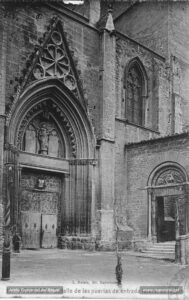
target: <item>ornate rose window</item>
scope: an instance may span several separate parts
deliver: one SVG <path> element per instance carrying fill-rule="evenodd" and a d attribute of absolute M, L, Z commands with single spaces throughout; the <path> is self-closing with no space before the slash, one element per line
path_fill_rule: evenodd
<path fill-rule="evenodd" d="M 51 35 L 51 37 L 48 43 L 44 49 L 42 54 L 38 59 L 38 61 L 35 66 L 33 70 L 33 75 L 35 79 L 40 80 L 38 79 L 43 79 L 50 76 L 52 77 L 56 77 L 59 79 L 63 80 L 64 84 L 71 90 L 74 90 L 76 87 L 76 81 L 72 72 L 69 59 L 66 52 L 63 42 L 61 34 L 57 31 L 53 31 Z"/>

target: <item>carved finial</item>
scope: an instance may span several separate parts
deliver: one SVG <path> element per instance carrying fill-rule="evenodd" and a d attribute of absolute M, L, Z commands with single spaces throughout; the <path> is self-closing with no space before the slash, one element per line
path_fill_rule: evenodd
<path fill-rule="evenodd" d="M 112 13 L 113 9 L 113 7 L 111 3 L 108 5 L 108 12 L 111 13 Z"/>
<path fill-rule="evenodd" d="M 112 12 L 112 4 L 109 4 L 108 11 L 108 15 L 105 27 L 105 29 L 111 32 L 115 30 L 113 19 Z"/>

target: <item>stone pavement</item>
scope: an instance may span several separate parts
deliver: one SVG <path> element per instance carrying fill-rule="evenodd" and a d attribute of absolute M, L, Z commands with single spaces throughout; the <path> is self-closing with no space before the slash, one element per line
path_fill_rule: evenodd
<path fill-rule="evenodd" d="M 139 294 L 140 286 L 183 286 L 185 297 L 182 293 L 178 299 L 189 299 L 187 296 L 189 273 L 189 266 L 184 267 L 169 261 L 158 260 L 139 256 L 133 252 L 126 252 L 122 253 L 123 278 L 121 287 L 117 286 L 115 277 L 116 255 L 112 252 L 92 252 L 73 250 L 47 249 L 49 250 L 40 249 L 42 250 L 24 250 L 19 254 L 12 254 L 11 261 L 11 279 L 8 281 L 0 281 L 0 293 L 1 297 L 31 297 L 30 292 L 32 293 L 32 297 L 58 298 L 62 297 L 69 298 L 113 298 L 136 299 L 176 299 L 178 298 L 170 298 L 178 295 L 170 295 L 166 294 L 160 295 Z M 9 288 L 9 294 L 7 294 L 7 287 L 13 287 L 15 286 L 29 287 L 48 286 L 60 287 L 60 290 L 42 290 L 39 295 L 39 290 L 34 291 L 21 289 L 14 290 Z"/>

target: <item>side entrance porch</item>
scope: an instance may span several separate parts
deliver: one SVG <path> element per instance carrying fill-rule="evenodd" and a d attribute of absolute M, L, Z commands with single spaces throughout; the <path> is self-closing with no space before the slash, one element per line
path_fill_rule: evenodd
<path fill-rule="evenodd" d="M 169 165 L 165 165 L 158 168 L 151 174 L 151 184 L 147 187 L 148 191 L 149 210 L 148 235 L 148 240 L 154 244 L 148 249 L 148 253 L 156 254 L 163 257 L 164 255 L 173 258 L 173 250 L 174 252 L 174 257 L 177 262 L 186 263 L 189 259 L 188 243 L 189 223 L 189 212 L 188 193 L 189 187 L 186 173 L 183 167 L 180 168 L 173 163 Z"/>

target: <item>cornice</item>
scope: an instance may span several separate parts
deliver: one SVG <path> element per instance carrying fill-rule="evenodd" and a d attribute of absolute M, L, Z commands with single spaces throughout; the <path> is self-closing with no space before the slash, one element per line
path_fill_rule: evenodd
<path fill-rule="evenodd" d="M 130 37 L 124 33 L 121 32 L 117 30 L 115 30 L 115 33 L 117 37 L 123 40 L 128 40 L 132 42 L 141 47 L 150 52 L 155 56 L 164 62 L 166 61 L 166 58 L 158 53 L 152 50 L 146 46 L 138 42 Z"/>
<path fill-rule="evenodd" d="M 60 5 L 48 3 L 45 3 L 43 4 L 52 9 L 53 9 L 58 12 L 62 14 L 79 23 L 99 33 L 99 31 L 96 27 L 91 24 L 89 24 L 89 19 L 87 17 L 83 16 L 76 12 L 69 9 L 64 6 L 59 4 Z"/>
<path fill-rule="evenodd" d="M 151 128 L 136 124 L 129 121 L 127 120 L 129 119 L 123 118 L 125 119 L 117 117 L 114 119 L 118 122 L 123 123 L 126 125 L 136 127 L 146 131 L 149 131 L 158 135 L 160 135 L 160 132 Z"/>
<path fill-rule="evenodd" d="M 158 138 L 154 138 L 147 140 L 143 140 L 139 142 L 136 142 L 125 144 L 125 147 L 126 149 L 134 147 L 138 147 L 149 144 L 149 145 L 152 144 L 160 143 L 165 142 L 171 140 L 179 139 L 181 138 L 185 138 L 189 137 L 189 133 L 188 131 L 186 132 L 182 132 L 184 133 L 170 135 L 164 136 Z"/>
<path fill-rule="evenodd" d="M 134 8 L 132 7 L 139 3 L 139 1 L 138 0 L 134 0 L 133 4 L 132 1 L 130 5 L 130 6 L 125 9 L 124 8 L 124 12 L 123 10 L 119 15 L 114 18 L 114 22 L 116 22 L 119 18 L 125 14 L 131 9 Z"/>

